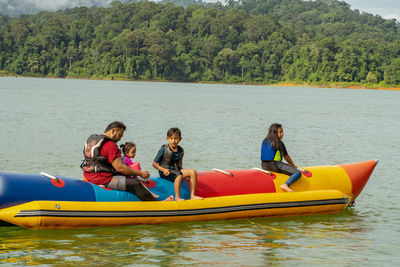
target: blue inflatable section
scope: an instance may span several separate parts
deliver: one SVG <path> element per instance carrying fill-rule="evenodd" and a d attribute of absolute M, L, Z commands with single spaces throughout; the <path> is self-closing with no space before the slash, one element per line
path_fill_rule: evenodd
<path fill-rule="evenodd" d="M 140 200 L 135 194 L 128 192 L 124 191 L 112 190 L 106 189 L 96 185 L 88 183 L 93 187 L 93 189 L 95 194 L 95 198 L 97 202 L 107 202 L 128 201 L 140 201 Z"/>
<path fill-rule="evenodd" d="M 115 190 L 111 190 L 105 189 L 99 186 L 91 184 L 95 193 L 96 201 L 101 202 L 129 201 L 140 201 L 135 194 L 128 192 Z M 174 195 L 174 185 L 171 181 L 158 177 L 151 177 L 151 179 L 155 184 L 151 184 L 155 187 L 147 187 L 150 191 L 159 196 L 158 200 L 163 200 L 170 196 L 170 195 Z M 190 192 L 189 187 L 186 182 L 183 182 L 180 193 L 182 198 L 186 199 L 190 199 Z"/>
<path fill-rule="evenodd" d="M 152 177 L 151 180 L 155 182 L 155 187 L 153 188 L 149 188 L 152 192 L 160 196 L 159 199 L 162 200 L 170 196 L 171 195 L 175 196 L 174 190 L 174 186 L 173 182 L 170 181 L 159 177 Z M 181 198 L 188 199 L 190 199 L 190 191 L 189 187 L 185 181 L 183 181 L 182 184 L 181 188 L 180 193 Z"/>
<path fill-rule="evenodd" d="M 92 185 L 83 181 L 75 179 L 60 177 L 65 183 L 63 187 L 58 187 L 52 183 L 50 178 L 40 175 L 24 174 L 0 173 L 0 208 L 3 208 L 28 202 L 36 200 L 49 200 L 72 201 L 96 201 L 96 197 Z"/>
<path fill-rule="evenodd" d="M 0 173 L 0 208 L 4 208 L 32 201 L 42 200 L 59 201 L 107 202 L 126 201 L 140 201 L 135 194 L 129 192 L 114 190 L 108 190 L 101 187 L 81 180 L 56 176 L 61 180 L 58 183 L 54 180 L 45 176 L 28 174 Z M 173 182 L 157 177 L 151 177 L 152 182 L 149 185 L 149 190 L 159 196 L 158 200 L 162 200 L 174 194 L 174 187 Z M 183 181 L 181 189 L 181 197 L 185 199 L 190 199 L 190 192 L 187 183 Z"/>

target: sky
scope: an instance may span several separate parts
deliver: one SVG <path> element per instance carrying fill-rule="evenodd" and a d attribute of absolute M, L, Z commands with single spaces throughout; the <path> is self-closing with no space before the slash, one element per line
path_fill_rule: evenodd
<path fill-rule="evenodd" d="M 350 8 L 360 10 L 360 12 L 365 12 L 370 13 L 375 15 L 377 14 L 381 16 L 386 19 L 397 19 L 400 23 L 400 0 L 343 0 L 352 6 Z M 84 5 L 88 3 L 92 3 L 101 4 L 105 6 L 113 0 L 0 0 L 0 4 L 4 4 L 12 2 L 18 6 L 26 4 L 32 4 L 40 9 L 50 10 L 54 10 L 67 8 L 71 7 Z M 216 2 L 219 0 L 202 0 L 208 2 Z"/>
<path fill-rule="evenodd" d="M 357 9 L 361 12 L 365 12 L 370 13 L 375 15 L 377 14 L 381 16 L 386 19 L 397 19 L 400 23 L 400 0 L 344 0 L 350 5 L 352 9 Z"/>

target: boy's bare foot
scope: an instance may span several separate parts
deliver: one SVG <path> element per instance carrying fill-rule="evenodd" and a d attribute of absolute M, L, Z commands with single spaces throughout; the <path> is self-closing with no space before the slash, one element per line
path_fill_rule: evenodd
<path fill-rule="evenodd" d="M 184 201 L 185 199 L 179 197 L 175 197 L 175 201 Z"/>
<path fill-rule="evenodd" d="M 171 194 L 170 196 L 163 200 L 164 201 L 173 201 L 174 199 L 174 198 Z"/>
<path fill-rule="evenodd" d="M 190 199 L 197 199 L 201 200 L 205 198 L 198 196 L 194 195 L 190 197 L 192 198 Z"/>
<path fill-rule="evenodd" d="M 294 191 L 293 190 L 289 188 L 287 184 L 284 184 L 280 186 L 281 189 L 286 192 L 296 192 Z"/>

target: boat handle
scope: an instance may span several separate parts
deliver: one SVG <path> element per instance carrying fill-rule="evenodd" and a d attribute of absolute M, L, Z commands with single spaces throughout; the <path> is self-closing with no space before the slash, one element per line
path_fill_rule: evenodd
<path fill-rule="evenodd" d="M 309 174 L 311 172 L 309 171 L 301 168 L 297 168 L 297 169 L 305 174 Z"/>
<path fill-rule="evenodd" d="M 143 182 L 147 184 L 151 183 L 150 182 L 149 179 L 145 179 L 140 177 L 137 177 L 138 180 Z"/>
<path fill-rule="evenodd" d="M 252 169 L 262 172 L 266 173 L 270 175 L 272 175 L 272 173 L 266 170 L 255 167 L 252 168 Z"/>
<path fill-rule="evenodd" d="M 58 183 L 61 181 L 56 177 L 52 175 L 48 174 L 44 172 L 40 172 L 40 175 L 47 177 L 54 180 Z"/>
<path fill-rule="evenodd" d="M 213 168 L 215 169 L 211 169 L 214 171 L 221 172 L 222 173 L 230 176 L 233 177 L 233 174 L 230 172 L 219 169 Z"/>

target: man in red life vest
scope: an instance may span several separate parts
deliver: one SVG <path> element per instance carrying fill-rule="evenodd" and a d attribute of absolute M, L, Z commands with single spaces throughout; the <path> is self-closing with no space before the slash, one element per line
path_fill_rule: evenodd
<path fill-rule="evenodd" d="M 102 135 L 93 134 L 88 138 L 83 151 L 85 158 L 81 166 L 85 179 L 89 182 L 112 189 L 134 192 L 137 197 L 144 201 L 155 201 L 157 200 L 147 188 L 136 178 L 130 176 L 139 176 L 146 180 L 149 178 L 149 171 L 135 170 L 124 164 L 121 157 L 121 153 L 116 143 L 120 141 L 127 127 L 121 122 L 116 121 L 109 124 Z"/>

